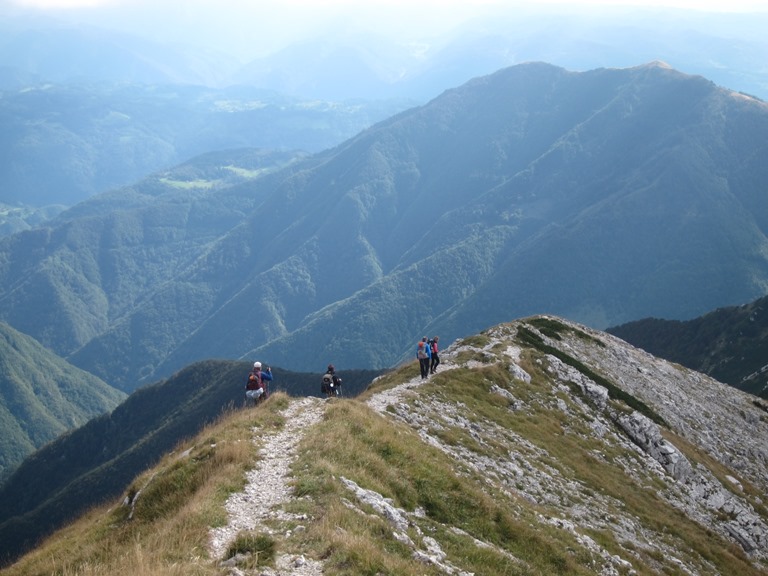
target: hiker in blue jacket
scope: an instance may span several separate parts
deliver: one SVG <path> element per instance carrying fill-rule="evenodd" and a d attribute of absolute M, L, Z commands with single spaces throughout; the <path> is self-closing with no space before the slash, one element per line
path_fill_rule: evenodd
<path fill-rule="evenodd" d="M 273 380 L 270 366 L 263 370 L 261 362 L 254 362 L 253 368 L 249 374 L 246 386 L 246 404 L 251 399 L 255 405 L 268 398 L 268 389 L 267 382 Z"/>

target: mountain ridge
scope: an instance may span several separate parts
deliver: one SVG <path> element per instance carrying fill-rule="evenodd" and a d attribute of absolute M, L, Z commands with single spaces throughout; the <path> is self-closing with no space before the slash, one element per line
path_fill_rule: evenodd
<path fill-rule="evenodd" d="M 223 569 L 258 570 L 265 574 L 359 573 L 365 569 L 402 574 L 477 573 L 658 574 L 676 570 L 705 575 L 763 574 L 768 556 L 768 511 L 762 501 L 766 479 L 766 417 L 748 395 L 700 374 L 655 357 L 605 333 L 554 316 L 536 316 L 498 325 L 452 344 L 443 351 L 444 369 L 422 381 L 415 360 L 374 381 L 358 398 L 326 401 L 277 394 L 260 408 L 235 412 L 136 477 L 122 501 L 94 511 L 5 570 L 9 574 L 35 574 L 47 568 L 54 553 L 60 566 L 75 570 L 87 564 L 107 572 L 132 571 L 140 564 L 157 571 L 171 565 L 210 574 Z M 237 450 L 246 466 L 225 465 Z M 140 542 L 142 554 L 117 553 Z M 232 469 L 221 479 L 212 470 Z M 171 555 L 162 541 L 174 542 Z M 244 455 L 240 446 L 254 444 Z"/>
<path fill-rule="evenodd" d="M 304 97 L 340 100 L 394 96 L 427 100 L 447 87 L 503 67 L 530 61 L 549 61 L 567 68 L 622 67 L 664 56 L 677 66 L 714 79 L 717 83 L 765 98 L 765 75 L 760 57 L 765 51 L 764 29 L 766 14 L 758 12 L 744 14 L 652 7 L 604 6 L 599 12 L 570 9 L 503 9 L 475 14 L 452 30 L 432 35 L 420 31 L 394 37 L 345 25 L 302 40 L 287 41 L 256 51 L 252 40 L 237 50 L 201 49 L 198 42 L 172 41 L 168 27 L 148 38 L 146 17 L 132 33 L 22 16 L 22 12 L 5 10 L 0 48 L 0 81 L 12 87 L 58 80 L 112 81 L 137 84 L 182 82 L 212 86 L 247 84 Z"/>
<path fill-rule="evenodd" d="M 401 110 L 408 105 L 405 101 L 336 102 L 285 96 L 272 91 L 242 86 L 215 89 L 192 85 L 161 83 L 124 83 L 103 81 L 83 84 L 43 83 L 0 92 L 0 119 L 7 128 L 0 139 L 2 183 L 1 203 L 39 208 L 54 205 L 71 206 L 97 194 L 110 191 L 187 162 L 193 157 L 246 148 L 267 150 L 284 154 L 288 151 L 318 152 L 354 135 L 375 121 Z"/>

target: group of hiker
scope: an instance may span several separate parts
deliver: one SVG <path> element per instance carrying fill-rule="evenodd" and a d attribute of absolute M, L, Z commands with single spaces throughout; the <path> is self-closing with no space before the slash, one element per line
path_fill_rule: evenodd
<path fill-rule="evenodd" d="M 261 362 L 256 361 L 248 376 L 246 384 L 246 404 L 258 405 L 268 397 L 268 383 L 274 379 L 269 365 L 263 369 Z M 421 378 L 426 379 L 431 374 L 435 374 L 440 363 L 438 344 L 439 336 L 429 339 L 425 336 L 417 345 L 417 356 L 420 366 Z M 322 375 L 321 388 L 321 393 L 327 397 L 336 397 L 341 396 L 342 384 L 342 379 L 337 375 L 333 364 L 328 364 L 326 372 Z"/>
<path fill-rule="evenodd" d="M 439 339 L 438 335 L 429 340 L 425 335 L 417 346 L 417 357 L 420 367 L 421 379 L 427 379 L 430 374 L 435 374 L 440 363 L 438 344 Z"/>
<path fill-rule="evenodd" d="M 246 404 L 258 405 L 268 397 L 268 382 L 273 381 L 273 377 L 270 366 L 263 369 L 261 362 L 256 361 L 249 373 L 246 383 Z M 341 396 L 342 388 L 342 379 L 336 374 L 334 365 L 329 363 L 326 373 L 322 376 L 321 393 L 328 397 L 336 397 Z"/>

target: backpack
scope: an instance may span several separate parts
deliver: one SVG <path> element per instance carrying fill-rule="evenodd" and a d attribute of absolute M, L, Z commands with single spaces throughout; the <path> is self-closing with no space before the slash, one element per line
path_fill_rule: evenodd
<path fill-rule="evenodd" d="M 321 393 L 327 394 L 331 391 L 331 387 L 333 382 L 332 375 L 329 373 L 325 373 L 322 378 L 321 389 Z"/>
<path fill-rule="evenodd" d="M 425 359 L 429 356 L 426 350 L 426 343 L 424 343 L 424 346 L 420 346 L 418 349 L 417 353 L 417 357 L 420 359 Z"/>
<path fill-rule="evenodd" d="M 258 375 L 252 371 L 249 375 L 247 384 L 245 389 L 251 390 L 260 389 L 262 385 L 260 373 Z"/>

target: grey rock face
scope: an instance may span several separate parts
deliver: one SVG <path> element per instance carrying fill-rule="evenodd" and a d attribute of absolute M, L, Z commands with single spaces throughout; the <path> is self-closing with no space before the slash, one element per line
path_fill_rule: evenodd
<path fill-rule="evenodd" d="M 623 414 L 616 419 L 619 426 L 627 433 L 631 440 L 656 461 L 660 463 L 667 472 L 677 480 L 683 481 L 690 476 L 692 469 L 690 464 L 676 447 L 662 437 L 659 427 L 647 417 L 637 412 L 633 412 L 629 414 Z"/>
<path fill-rule="evenodd" d="M 768 523 L 761 494 L 768 493 L 768 428 L 764 417 L 748 395 L 705 376 L 654 357 L 614 337 L 561 319 L 543 317 L 543 321 L 561 324 L 558 337 L 537 329 L 534 320 L 521 320 L 484 331 L 486 342 L 480 346 L 457 341 L 441 353 L 443 372 L 456 368 L 480 369 L 501 363 L 512 377 L 511 385 L 489 380 L 486 392 L 506 402 L 507 409 L 522 418 L 531 413 L 532 402 L 544 402 L 547 408 L 563 415 L 567 434 L 571 422 L 587 424 L 577 429 L 597 460 L 611 459 L 633 483 L 658 485 L 657 496 L 695 522 L 739 546 L 760 567 L 768 560 Z M 411 381 L 371 402 L 417 430 L 424 443 L 437 447 L 487 479 L 490 484 L 549 510 L 539 521 L 577 535 L 582 546 L 604 561 L 597 574 L 633 573 L 633 551 L 639 549 L 655 550 L 684 573 L 697 574 L 702 570 L 682 551 L 652 534 L 636 517 L 622 512 L 625 504 L 607 494 L 595 492 L 549 463 L 557 460 L 544 446 L 482 418 L 471 418 L 466 406 L 443 397 L 430 397 L 414 392 L 422 383 Z M 447 429 L 462 430 L 478 447 L 505 441 L 510 448 L 506 458 L 499 458 L 458 443 L 447 444 L 440 436 Z M 584 532 L 589 530 L 609 531 L 617 541 L 632 543 L 627 555 L 610 554 Z M 532 354 L 516 335 L 523 328 L 541 338 L 541 355 Z M 533 399 L 526 385 L 542 386 L 542 374 L 551 387 L 550 396 Z M 617 390 L 647 409 L 634 408 L 615 396 Z"/>

